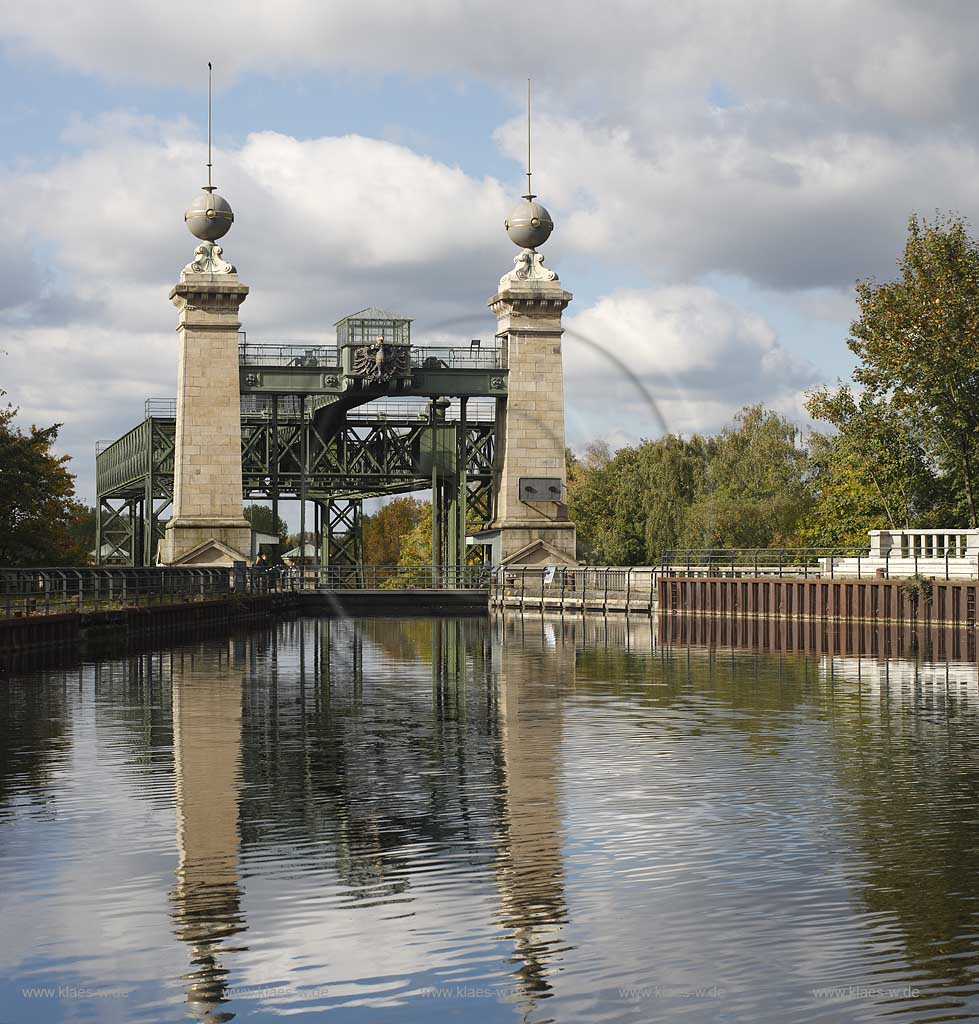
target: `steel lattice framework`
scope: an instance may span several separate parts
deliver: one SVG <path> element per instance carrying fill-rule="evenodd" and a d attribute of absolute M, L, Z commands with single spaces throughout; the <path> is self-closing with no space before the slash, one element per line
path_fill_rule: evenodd
<path fill-rule="evenodd" d="M 433 468 L 458 492 L 463 487 L 470 518 L 487 525 L 492 517 L 493 472 L 496 432 L 495 421 L 433 423 L 379 416 L 345 420 L 342 428 L 325 435 L 310 418 L 264 418 L 242 415 L 243 500 L 303 499 L 319 503 L 331 520 L 329 531 L 343 560 L 359 561 L 362 553 L 344 535 L 359 536 L 359 505 L 363 498 L 431 489 Z M 151 564 L 173 496 L 175 418 L 150 415 L 125 435 L 98 453 L 96 474 L 101 561 L 135 565 Z"/>
<path fill-rule="evenodd" d="M 275 513 L 280 498 L 314 502 L 323 518 L 324 559 L 332 564 L 362 563 L 361 504 L 365 498 L 431 489 L 433 497 L 433 553 L 436 564 L 465 564 L 467 524 L 489 525 L 493 514 L 495 440 L 501 404 L 507 395 L 508 375 L 502 350 L 475 342 L 457 347 L 411 346 L 409 320 L 372 307 L 337 323 L 337 345 L 249 343 L 243 333 L 239 339 L 243 500 L 270 499 Z M 147 400 L 144 420 L 118 440 L 97 450 L 96 466 L 98 562 L 151 565 L 173 500 L 176 408 L 173 400 Z M 385 375 L 372 374 L 363 345 L 376 334 L 383 343 L 391 370 Z"/>

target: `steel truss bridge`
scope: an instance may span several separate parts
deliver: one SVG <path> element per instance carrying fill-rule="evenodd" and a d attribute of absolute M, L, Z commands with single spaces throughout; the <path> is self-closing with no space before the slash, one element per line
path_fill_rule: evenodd
<path fill-rule="evenodd" d="M 337 338 L 355 336 L 348 345 L 252 344 L 239 334 L 243 501 L 268 500 L 276 516 L 280 499 L 301 500 L 301 533 L 306 533 L 306 502 L 314 504 L 314 531 L 322 537 L 321 560 L 324 565 L 355 566 L 363 564 L 362 501 L 367 498 L 431 489 L 433 498 L 433 562 L 443 565 L 465 565 L 467 530 L 487 525 L 493 517 L 494 465 L 499 400 L 506 397 L 508 375 L 501 350 L 475 342 L 457 347 L 409 346 L 407 320 L 387 314 L 340 320 Z M 172 507 L 176 421 L 175 400 L 148 399 L 143 421 L 112 443 L 99 442 L 96 456 L 98 564 L 152 565 Z M 393 329 L 398 356 L 394 373 L 387 380 L 370 379 L 357 355 L 357 345 L 374 330 L 388 341 Z"/>

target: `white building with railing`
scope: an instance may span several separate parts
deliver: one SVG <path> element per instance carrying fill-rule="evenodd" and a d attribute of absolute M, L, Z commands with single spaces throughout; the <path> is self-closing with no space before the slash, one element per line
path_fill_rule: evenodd
<path fill-rule="evenodd" d="M 824 573 L 836 576 L 860 576 L 906 577 L 916 575 L 944 579 L 979 579 L 979 529 L 910 529 L 906 530 L 869 530 L 870 545 L 866 556 L 829 557 L 820 559 L 820 567 Z"/>

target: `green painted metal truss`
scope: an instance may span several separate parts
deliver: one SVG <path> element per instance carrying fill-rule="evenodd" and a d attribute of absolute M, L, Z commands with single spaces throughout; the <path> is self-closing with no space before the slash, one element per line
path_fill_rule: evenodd
<path fill-rule="evenodd" d="M 323 526 L 338 562 L 360 562 L 360 505 L 364 498 L 433 489 L 438 520 L 433 537 L 444 565 L 465 562 L 467 522 L 487 525 L 492 519 L 497 400 L 506 396 L 507 376 L 499 350 L 472 346 L 442 349 L 399 347 L 410 353 L 410 358 L 391 358 L 387 377 L 349 347 L 242 344 L 240 362 L 243 500 L 303 499 L 317 503 L 323 511 Z M 149 400 L 144 420 L 116 441 L 97 450 L 98 562 L 136 565 L 151 564 L 172 505 L 175 437 L 175 402 Z"/>

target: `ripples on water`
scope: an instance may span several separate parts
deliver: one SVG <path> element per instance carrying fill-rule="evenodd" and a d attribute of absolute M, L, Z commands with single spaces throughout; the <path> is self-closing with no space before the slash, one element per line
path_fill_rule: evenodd
<path fill-rule="evenodd" d="M 979 692 L 973 637 L 944 638 L 935 657 L 918 655 L 904 636 L 821 642 L 815 636 L 699 635 L 642 621 L 511 618 L 504 620 L 303 620 L 94 664 L 6 677 L 0 688 L 0 1021 L 270 1020 L 286 1015 L 353 1021 L 768 1021 L 977 1020 L 979 797 L 976 772 Z"/>

